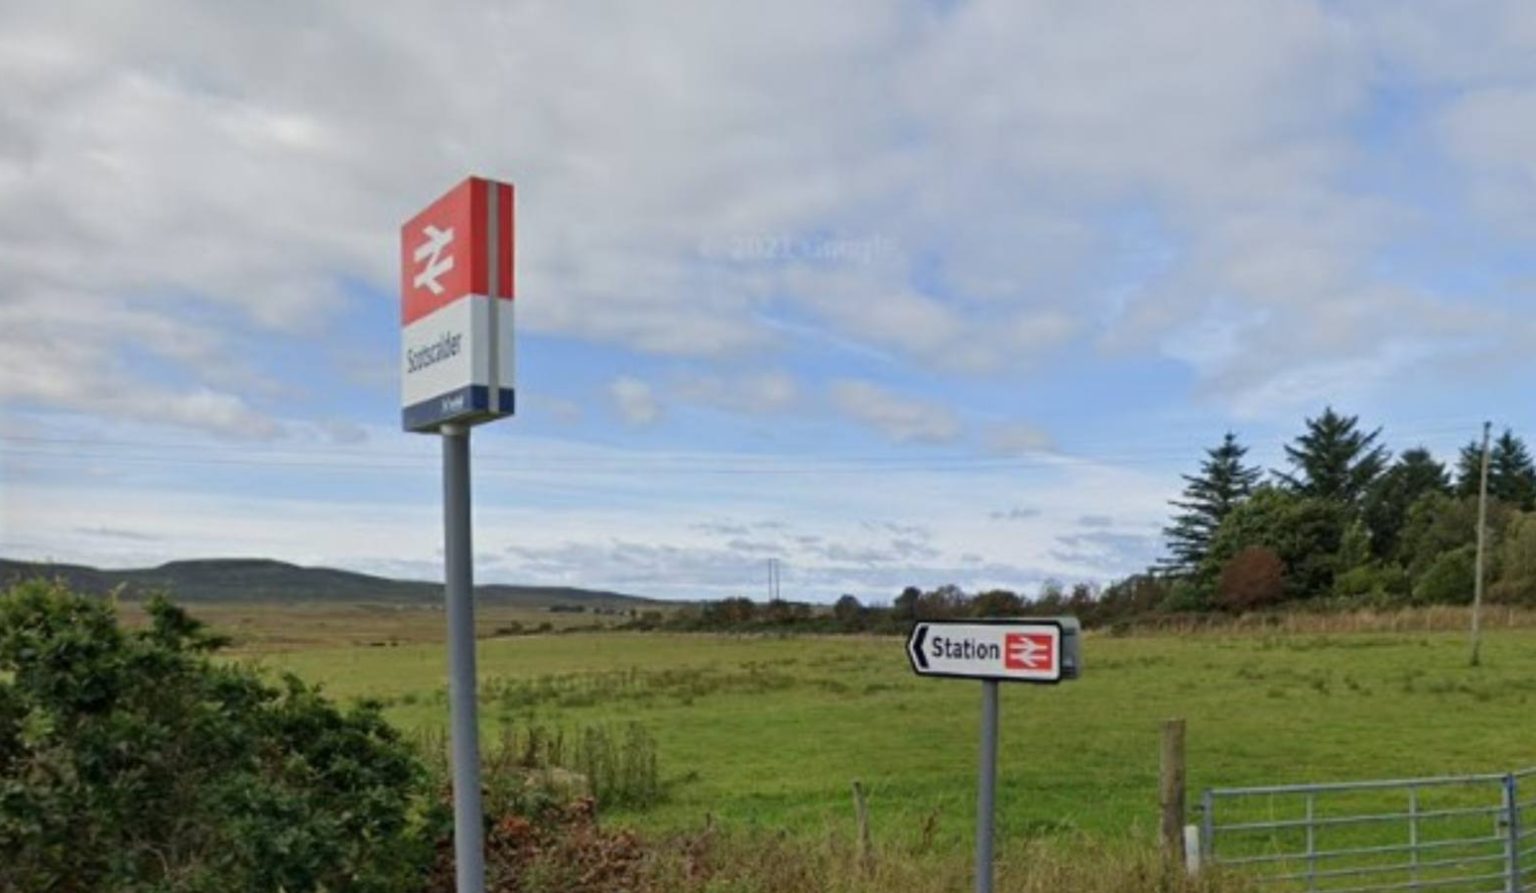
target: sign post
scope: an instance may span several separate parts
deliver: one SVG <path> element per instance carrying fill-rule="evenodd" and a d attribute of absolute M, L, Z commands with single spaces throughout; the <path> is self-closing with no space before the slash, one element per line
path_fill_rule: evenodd
<path fill-rule="evenodd" d="M 996 788 L 999 708 L 999 683 L 993 679 L 984 679 L 982 683 L 982 704 L 981 737 L 978 783 L 978 805 L 975 877 L 976 893 L 991 893 L 993 886 L 994 849 L 995 837 L 995 792 Z"/>
<path fill-rule="evenodd" d="M 999 712 L 999 683 L 1003 680 L 1047 685 L 1078 678 L 1081 669 L 1080 626 L 1075 618 L 944 621 L 918 622 L 907 640 L 907 652 L 913 671 L 921 676 L 975 679 L 982 681 L 981 734 L 978 779 L 975 893 L 993 893 L 995 814 Z"/>
<path fill-rule="evenodd" d="M 481 794 L 478 734 L 471 528 L 469 428 L 449 423 L 442 430 L 445 543 L 445 581 L 449 643 L 449 663 L 451 766 L 454 813 L 455 864 L 458 893 L 484 893 L 483 807 Z"/>
<path fill-rule="evenodd" d="M 514 406 L 513 347 L 513 193 L 511 185 L 470 177 L 406 223 L 401 232 L 402 282 L 402 424 L 406 431 L 439 434 L 442 439 L 445 555 L 445 590 L 448 626 L 456 893 L 484 893 L 485 877 L 476 691 L 470 481 L 470 427 L 512 414 Z"/>

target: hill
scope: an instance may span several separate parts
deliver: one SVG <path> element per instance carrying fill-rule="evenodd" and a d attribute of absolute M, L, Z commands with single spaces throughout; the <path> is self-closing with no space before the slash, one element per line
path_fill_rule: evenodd
<path fill-rule="evenodd" d="M 215 559 L 174 561 L 153 568 L 109 570 L 80 565 L 17 561 L 0 558 L 0 584 L 37 575 L 62 578 L 78 591 L 101 594 L 121 586 L 129 599 L 162 590 L 182 602 L 313 602 L 442 603 L 442 583 L 387 578 L 324 567 L 305 567 L 268 559 Z M 494 584 L 475 587 L 479 602 L 542 608 L 562 605 L 624 610 L 659 605 L 655 600 L 613 592 L 575 588 Z"/>

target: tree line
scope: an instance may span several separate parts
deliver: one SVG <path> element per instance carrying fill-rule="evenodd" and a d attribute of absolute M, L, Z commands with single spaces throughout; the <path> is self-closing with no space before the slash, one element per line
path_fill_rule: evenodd
<path fill-rule="evenodd" d="M 648 613 L 629 625 L 643 629 L 838 632 L 898 632 L 920 619 L 1072 614 L 1093 627 L 1151 616 L 1227 613 L 1288 608 L 1385 608 L 1472 602 L 1483 448 L 1477 439 L 1464 446 L 1449 465 L 1421 445 L 1394 454 L 1383 441 L 1381 428 L 1366 430 L 1358 419 L 1328 407 L 1283 449 L 1287 467 L 1268 471 L 1248 461 L 1249 448 L 1232 432 L 1206 451 L 1196 473 L 1181 475 L 1184 485 L 1164 532 L 1166 557 L 1145 571 L 1105 585 L 1047 582 L 1033 598 L 1002 588 L 968 594 L 952 584 L 928 591 L 909 586 L 889 604 L 865 604 L 845 594 L 830 608 L 777 599 L 760 605 L 745 597 L 702 603 L 668 614 Z M 1508 428 L 1489 443 L 1486 596 L 1493 603 L 1536 605 L 1536 464 L 1524 439 Z"/>
<path fill-rule="evenodd" d="M 1207 453 L 1197 473 L 1184 476 L 1185 486 L 1165 535 L 1169 558 L 1148 573 L 1166 581 L 1165 611 L 1245 610 L 1324 600 L 1374 607 L 1469 603 L 1472 599 L 1484 446 L 1476 440 L 1462 448 L 1450 468 L 1422 445 L 1393 456 L 1381 440 L 1382 429 L 1364 430 L 1357 418 L 1330 409 L 1306 421 L 1304 432 L 1284 448 L 1289 468 L 1266 473 L 1246 461 L 1248 450 L 1231 432 Z M 1536 465 L 1524 440 L 1508 428 L 1489 445 L 1487 566 L 1488 596 L 1494 602 L 1536 604 Z"/>

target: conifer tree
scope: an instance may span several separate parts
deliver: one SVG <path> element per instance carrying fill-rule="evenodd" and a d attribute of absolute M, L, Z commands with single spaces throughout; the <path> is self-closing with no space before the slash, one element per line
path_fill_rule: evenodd
<path fill-rule="evenodd" d="M 1371 537 L 1372 551 L 1379 559 L 1393 555 L 1412 506 L 1427 493 L 1450 494 L 1450 480 L 1445 467 L 1426 448 L 1420 447 L 1405 451 L 1393 465 L 1372 485 L 1365 498 L 1363 508 L 1364 518 Z"/>
<path fill-rule="evenodd" d="M 1461 448 L 1458 457 L 1455 478 L 1455 495 L 1462 497 L 1477 497 L 1480 490 L 1482 455 L 1483 449 L 1479 440 L 1473 440 Z"/>
<path fill-rule="evenodd" d="M 1221 523 L 1234 508 L 1251 495 L 1262 473 L 1259 468 L 1244 465 L 1243 460 L 1248 450 L 1238 442 L 1235 434 L 1228 432 L 1219 446 L 1209 449 L 1198 475 L 1183 475 L 1186 484 L 1182 499 L 1170 502 L 1179 511 L 1164 532 L 1167 539 L 1169 556 L 1163 563 L 1163 569 L 1177 575 L 1189 574 L 1200 566 L 1208 554 L 1211 540 Z"/>
<path fill-rule="evenodd" d="M 1536 466 L 1524 441 L 1507 428 L 1490 446 L 1489 497 L 1526 510 L 1536 509 Z M 1477 497 L 1480 491 L 1481 477 L 1482 447 L 1480 442 L 1474 441 L 1462 448 L 1457 465 L 1456 494 L 1463 497 Z"/>
<path fill-rule="evenodd" d="M 1281 481 L 1298 495 L 1323 499 L 1349 506 L 1357 506 L 1368 489 L 1384 470 L 1390 457 L 1386 448 L 1378 443 L 1381 428 L 1367 433 L 1359 429 L 1357 416 L 1343 416 L 1329 406 L 1319 418 L 1306 420 L 1307 431 L 1284 449 L 1295 473 L 1276 472 Z"/>
<path fill-rule="evenodd" d="M 1536 509 L 1536 466 L 1524 441 L 1507 428 L 1502 435 L 1492 444 L 1490 456 L 1490 492 L 1494 497 L 1527 511 Z"/>

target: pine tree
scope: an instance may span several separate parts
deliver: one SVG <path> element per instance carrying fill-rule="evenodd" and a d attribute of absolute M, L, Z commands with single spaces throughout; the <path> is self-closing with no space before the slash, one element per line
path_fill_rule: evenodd
<path fill-rule="evenodd" d="M 1220 524 L 1235 507 L 1250 496 L 1262 473 L 1259 468 L 1243 465 L 1243 459 L 1249 450 L 1238 442 L 1235 434 L 1228 432 L 1220 446 L 1208 450 L 1198 475 L 1183 475 L 1186 484 L 1182 499 L 1170 502 L 1179 511 L 1164 531 L 1170 555 L 1162 564 L 1164 570 L 1177 575 L 1184 575 L 1194 571 L 1206 558 L 1211 540 Z"/>
<path fill-rule="evenodd" d="M 1406 450 L 1399 458 L 1371 487 L 1364 500 L 1363 515 L 1371 537 L 1372 552 L 1379 558 L 1387 558 L 1393 555 L 1413 503 L 1428 493 L 1450 494 L 1450 481 L 1445 467 L 1424 447 Z"/>
<path fill-rule="evenodd" d="M 1536 509 L 1536 467 L 1524 441 L 1507 428 L 1490 446 L 1489 479 L 1489 497 L 1526 510 Z M 1482 444 L 1474 440 L 1462 449 L 1458 460 L 1455 491 L 1458 496 L 1475 497 L 1479 495 L 1481 483 Z"/>
<path fill-rule="evenodd" d="M 1490 496 L 1528 511 L 1536 507 L 1536 464 L 1522 439 L 1515 435 L 1509 428 L 1492 444 L 1490 456 Z"/>
<path fill-rule="evenodd" d="M 1462 497 L 1475 497 L 1479 495 L 1481 482 L 1481 471 L 1483 448 L 1480 441 L 1474 440 L 1461 448 L 1458 456 L 1455 480 L 1455 495 Z"/>
<path fill-rule="evenodd" d="M 1307 431 L 1285 450 L 1295 474 L 1276 472 L 1281 481 L 1299 495 L 1324 499 L 1350 506 L 1358 505 L 1367 490 L 1385 469 L 1389 458 L 1386 448 L 1378 444 L 1381 428 L 1367 433 L 1358 428 L 1358 417 L 1340 415 L 1329 406 L 1319 418 L 1306 420 Z"/>

